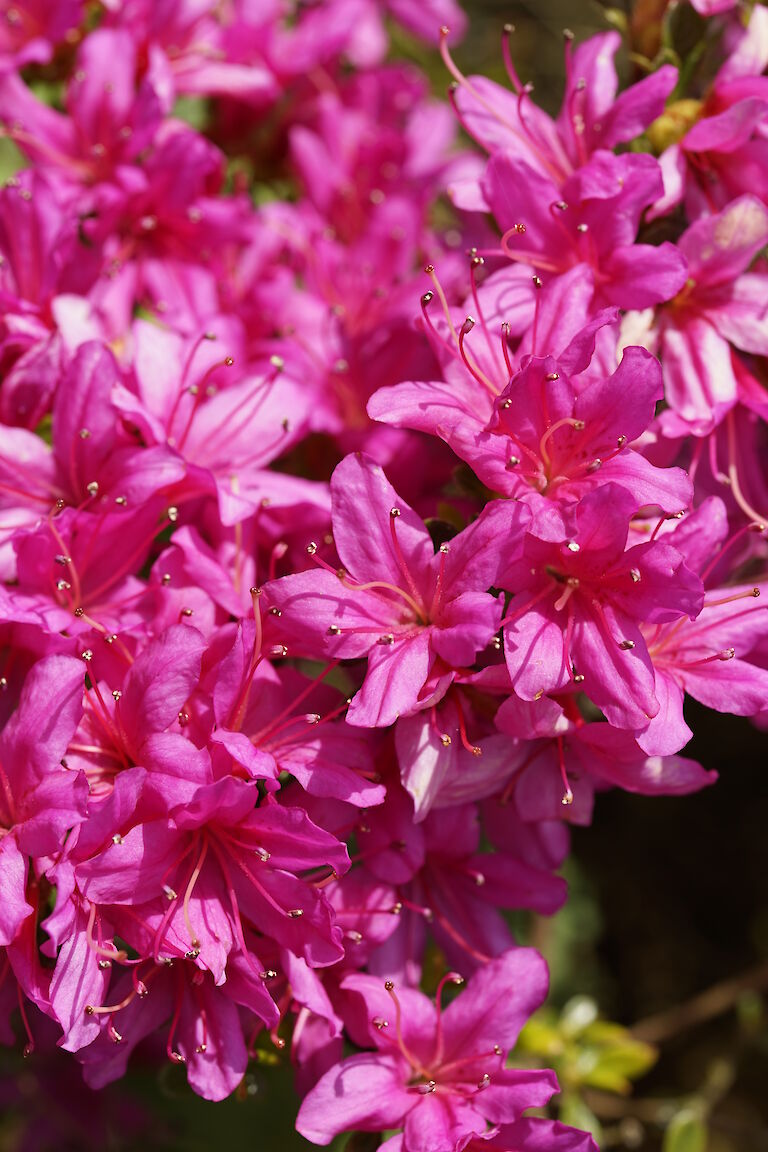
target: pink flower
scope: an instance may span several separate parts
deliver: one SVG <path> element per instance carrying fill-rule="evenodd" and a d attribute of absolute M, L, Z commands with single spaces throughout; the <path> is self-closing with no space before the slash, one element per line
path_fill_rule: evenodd
<path fill-rule="evenodd" d="M 4 895 L 0 905 L 0 945 L 10 946 L 33 909 L 26 900 L 30 856 L 38 862 L 61 852 L 66 834 L 85 817 L 87 786 L 83 775 L 62 767 L 61 762 L 80 715 L 84 666 L 77 660 L 67 656 L 51 655 L 38 662 L 26 678 L 18 707 L 0 735 L 0 887 Z"/>
<path fill-rule="evenodd" d="M 351 659 L 368 656 L 368 669 L 363 686 L 352 702 L 347 717 L 350 724 L 381 727 L 423 706 L 422 694 L 431 677 L 435 680 L 427 695 L 444 692 L 455 670 L 473 663 L 476 653 L 491 641 L 501 620 L 501 603 L 486 591 L 496 582 L 503 540 L 505 557 L 519 553 L 523 528 L 528 519 L 527 509 L 511 503 L 491 503 L 474 523 L 435 552 L 425 525 L 398 496 L 378 466 L 365 456 L 349 456 L 337 467 L 331 481 L 334 541 L 344 569 L 337 572 L 324 562 L 322 571 L 297 574 L 268 585 L 265 590 L 271 607 L 281 616 L 275 631 L 291 650 L 322 658 Z"/>
<path fill-rule="evenodd" d="M 666 64 L 617 95 L 618 81 L 614 60 L 621 42 L 618 32 L 607 32 L 590 38 L 574 49 L 570 35 L 565 42 L 566 85 L 559 116 L 554 120 L 530 101 L 531 86 L 522 84 L 514 67 L 506 38 L 503 44 L 505 62 L 514 91 L 510 92 L 483 76 L 463 77 L 443 47 L 444 58 L 458 85 L 453 99 L 462 125 L 490 154 L 506 150 L 525 162 L 538 173 L 561 185 L 575 169 L 585 165 L 596 150 L 611 149 L 640 135 L 648 125 L 660 115 L 677 79 L 676 69 Z M 459 194 L 458 206 L 469 206 Z"/>
<path fill-rule="evenodd" d="M 464 1137 L 484 1133 L 488 1124 L 516 1122 L 527 1108 L 543 1106 L 557 1089 L 556 1079 L 550 1071 L 522 1071 L 505 1068 L 505 1058 L 526 1018 L 544 1001 L 547 988 L 547 969 L 540 956 L 531 949 L 518 949 L 504 953 L 471 978 L 465 990 L 443 1012 L 439 1002 L 444 984 L 464 982 L 452 972 L 441 981 L 435 1004 L 420 992 L 395 988 L 391 982 L 364 975 L 349 975 L 341 985 L 349 994 L 354 1037 L 364 1046 L 374 1046 L 374 1050 L 349 1057 L 329 1070 L 303 1101 L 297 1121 L 298 1131 L 314 1143 L 328 1144 L 337 1133 L 352 1129 L 371 1131 L 404 1127 L 403 1152 L 442 1152 L 464 1146 Z"/>
<path fill-rule="evenodd" d="M 600 150 L 560 186 L 509 151 L 493 152 L 480 185 L 502 234 L 501 253 L 528 265 L 546 280 L 581 265 L 593 272 L 596 300 L 623 308 L 644 308 L 674 296 L 685 284 L 685 262 L 675 246 L 666 240 L 657 246 L 635 243 L 642 212 L 662 194 L 662 176 L 658 163 L 649 155 L 633 154 L 616 155 Z"/>
<path fill-rule="evenodd" d="M 575 509 L 576 532 L 568 543 L 549 543 L 528 535 L 523 560 L 500 577 L 501 586 L 516 590 L 505 621 L 504 638 L 506 660 L 516 694 L 527 701 L 578 683 L 613 725 L 622 728 L 644 729 L 660 708 L 654 693 L 653 668 L 639 624 L 660 624 L 698 615 L 704 598 L 701 582 L 686 566 L 682 555 L 672 546 L 656 540 L 625 549 L 634 500 L 618 486 L 609 482 L 584 496 Z"/>
<path fill-rule="evenodd" d="M 712 429 L 739 397 L 737 351 L 761 355 L 768 354 L 768 276 L 760 265 L 751 273 L 749 268 L 768 241 L 768 208 L 751 194 L 732 201 L 720 211 L 699 220 L 688 228 L 677 244 L 688 265 L 688 278 L 682 292 L 656 312 L 652 340 L 660 356 L 664 374 L 665 396 L 676 418 L 663 424 L 671 432 L 684 425 L 698 436 Z M 633 331 L 631 316 L 627 322 Z"/>

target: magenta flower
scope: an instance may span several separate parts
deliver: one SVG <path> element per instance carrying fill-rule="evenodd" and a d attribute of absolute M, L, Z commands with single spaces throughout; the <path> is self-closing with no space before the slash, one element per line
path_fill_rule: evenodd
<path fill-rule="evenodd" d="M 654 693 L 654 670 L 639 624 L 662 623 L 698 616 L 704 598 L 701 582 L 686 566 L 682 555 L 672 546 L 657 540 L 625 549 L 634 500 L 617 485 L 608 483 L 587 494 L 576 507 L 574 538 L 566 543 L 549 543 L 528 535 L 523 560 L 501 577 L 501 586 L 516 589 L 504 627 L 505 656 L 516 694 L 527 701 L 572 685 L 584 684 L 584 690 L 612 724 L 620 728 L 644 729 L 660 708 Z"/>
<path fill-rule="evenodd" d="M 768 353 L 768 277 L 760 267 L 750 273 L 750 266 L 768 241 L 768 208 L 752 195 L 743 195 L 716 213 L 701 219 L 688 228 L 677 243 L 688 264 L 688 278 L 682 291 L 655 314 L 654 327 L 664 374 L 665 396 L 677 419 L 666 418 L 664 426 L 672 435 L 690 430 L 699 435 L 710 430 L 736 402 L 740 391 L 736 350 L 764 356 Z"/>
<path fill-rule="evenodd" d="M 666 240 L 657 246 L 635 243 L 642 212 L 662 195 L 662 175 L 658 164 L 651 156 L 636 154 L 615 155 L 600 150 L 560 186 L 509 151 L 497 151 L 490 158 L 480 186 L 502 234 L 501 253 L 532 268 L 546 278 L 560 275 L 581 264 L 594 275 L 596 300 L 623 308 L 645 308 L 674 296 L 685 284 L 685 262 L 675 246 Z"/>
<path fill-rule="evenodd" d="M 425 686 L 435 677 L 427 696 L 444 691 L 456 669 L 472 664 L 476 654 L 494 638 L 501 616 L 501 603 L 486 591 L 495 584 L 501 557 L 501 539 L 507 556 L 518 555 L 529 513 L 519 504 L 496 502 L 486 507 L 478 519 L 435 554 L 426 526 L 398 496 L 378 466 L 365 456 L 349 456 L 337 467 L 331 481 L 334 541 L 344 569 L 337 572 L 325 563 L 322 569 L 289 576 L 266 587 L 271 609 L 281 616 L 275 631 L 293 651 L 322 658 L 369 658 L 366 677 L 347 714 L 348 722 L 362 726 L 384 726 L 422 706 Z"/>
<path fill-rule="evenodd" d="M 458 1152 L 598 1152 L 596 1144 L 589 1134 L 559 1123 L 542 1119 L 530 1119 L 524 1118 L 512 1124 L 495 1127 L 484 1135 L 471 1137 L 468 1142 L 460 1141 L 457 1147 Z M 405 1152 L 404 1138 L 398 1134 L 380 1146 L 379 1152 Z"/>
<path fill-rule="evenodd" d="M 530 948 L 506 952 L 470 979 L 465 990 L 443 1011 L 438 1001 L 445 983 L 464 983 L 453 972 L 439 986 L 436 1004 L 418 991 L 395 989 L 391 982 L 364 975 L 347 976 L 341 987 L 350 994 L 354 1038 L 375 1050 L 350 1057 L 330 1069 L 302 1102 L 296 1129 L 315 1144 L 328 1144 L 336 1134 L 351 1129 L 371 1131 L 404 1127 L 403 1152 L 442 1152 L 462 1146 L 462 1139 L 485 1132 L 488 1124 L 516 1122 L 527 1108 L 543 1106 L 557 1090 L 557 1081 L 551 1071 L 524 1071 L 505 1068 L 505 1059 L 526 1019 L 544 1001 L 548 981 L 546 967 L 540 956 Z"/>
<path fill-rule="evenodd" d="M 684 619 L 675 624 L 646 625 L 643 629 L 655 675 L 655 694 L 660 705 L 658 713 L 638 736 L 638 744 L 652 754 L 676 753 L 693 735 L 683 716 L 684 692 L 717 712 L 754 716 L 764 708 L 768 686 L 768 671 L 748 658 L 768 633 L 768 607 L 762 598 L 768 591 L 764 580 L 758 584 L 741 582 L 708 588 L 701 611 L 695 620 Z M 705 583 L 723 556 L 749 532 L 757 535 L 765 526 L 749 524 L 729 537 L 725 508 L 719 498 L 711 497 L 685 519 L 670 536 L 691 570 L 698 572 Z"/>
<path fill-rule="evenodd" d="M 330 964 L 341 957 L 340 933 L 334 926 L 329 905 L 321 893 L 295 873 L 328 866 L 341 874 L 348 867 L 346 849 L 335 838 L 314 825 L 301 809 L 286 809 L 271 802 L 256 809 L 256 786 L 231 778 L 199 786 L 189 800 L 182 792 L 181 803 L 173 802 L 179 791 L 176 777 L 154 775 L 154 789 L 165 792 L 168 816 L 134 826 L 94 858 L 77 867 L 77 878 L 84 895 L 95 904 L 130 906 L 154 931 L 153 954 L 159 962 L 169 940 L 171 947 L 194 953 L 221 983 L 230 951 L 249 953 L 243 937 L 243 919 L 316 965 Z"/>
<path fill-rule="evenodd" d="M 564 695 L 559 702 L 546 698 L 528 703 L 511 695 L 500 707 L 496 719 L 499 729 L 517 739 L 519 745 L 510 754 L 510 781 L 504 791 L 504 800 L 513 796 L 517 811 L 524 821 L 535 822 L 565 818 L 575 824 L 590 824 L 594 793 L 610 786 L 645 795 L 686 795 L 716 783 L 717 773 L 705 771 L 697 762 L 677 755 L 649 755 L 631 733 L 606 723 L 585 723 L 572 696 Z M 640 738 L 647 747 L 647 729 Z"/>
<path fill-rule="evenodd" d="M 83 820 L 86 809 L 87 787 L 83 774 L 63 768 L 61 762 L 78 721 L 82 705 L 83 667 L 80 661 L 67 656 L 51 655 L 39 661 L 26 677 L 18 707 L 0 735 L 0 886 L 3 896 L 0 906 L 0 945 L 10 945 L 33 910 L 26 898 L 30 856 L 38 861 L 55 855 L 62 850 L 66 834 Z"/>
<path fill-rule="evenodd" d="M 503 46 L 505 61 L 514 91 L 510 92 L 483 76 L 463 77 L 444 49 L 444 58 L 458 85 L 453 99 L 462 125 L 489 154 L 507 150 L 525 162 L 539 174 L 561 185 L 574 170 L 585 165 L 596 150 L 611 149 L 640 135 L 661 113 L 677 79 L 677 70 L 666 64 L 617 95 L 618 80 L 614 59 L 621 42 L 617 32 L 608 32 L 594 36 L 573 49 L 571 36 L 565 39 L 566 86 L 560 111 L 555 121 L 530 100 L 529 88 L 521 83 L 513 64 L 506 41 Z M 456 198 L 460 207 L 476 206 L 465 203 L 461 194 Z"/>

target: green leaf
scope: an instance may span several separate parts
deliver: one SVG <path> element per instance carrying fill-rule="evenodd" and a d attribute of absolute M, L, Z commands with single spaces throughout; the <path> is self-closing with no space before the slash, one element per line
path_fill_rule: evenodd
<path fill-rule="evenodd" d="M 692 1109 L 684 1109 L 676 1115 L 666 1130 L 662 1147 L 662 1152 L 706 1152 L 708 1140 L 706 1124 L 702 1117 Z"/>
<path fill-rule="evenodd" d="M 584 1082 L 593 1087 L 624 1094 L 631 1090 L 631 1081 L 640 1077 L 652 1067 L 657 1058 L 657 1052 L 650 1046 L 629 1038 L 613 1045 L 610 1049 L 599 1052 L 593 1068 L 584 1077 Z"/>
<path fill-rule="evenodd" d="M 574 997 L 565 1004 L 561 1017 L 561 1026 L 564 1033 L 569 1037 L 576 1037 L 582 1033 L 597 1020 L 598 1012 L 597 1003 L 591 998 L 583 995 Z"/>
<path fill-rule="evenodd" d="M 575 1093 L 562 1093 L 560 1098 L 559 1119 L 564 1123 L 581 1130 L 590 1132 L 598 1144 L 602 1144 L 602 1130 L 599 1120 L 579 1095 Z"/>

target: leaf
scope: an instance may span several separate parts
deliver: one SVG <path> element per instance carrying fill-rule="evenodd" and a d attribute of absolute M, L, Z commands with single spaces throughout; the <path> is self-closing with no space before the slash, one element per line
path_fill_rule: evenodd
<path fill-rule="evenodd" d="M 652 1067 L 657 1058 L 657 1052 L 651 1047 L 631 1039 L 598 1054 L 594 1065 L 584 1078 L 584 1082 L 593 1087 L 624 1094 L 631 1090 L 631 1081 L 640 1077 Z"/>
<path fill-rule="evenodd" d="M 676 1115 L 666 1130 L 662 1147 L 662 1152 L 706 1152 L 708 1140 L 707 1127 L 702 1117 L 692 1109 L 684 1109 Z"/>
<path fill-rule="evenodd" d="M 560 1096 L 559 1118 L 562 1122 L 583 1131 L 589 1131 L 599 1146 L 602 1142 L 602 1129 L 598 1119 L 580 1096 L 574 1093 L 564 1093 Z"/>
<path fill-rule="evenodd" d="M 596 1003 L 591 997 L 581 995 L 571 998 L 564 1007 L 561 1016 L 561 1026 L 564 1033 L 570 1037 L 576 1037 L 582 1033 L 597 1020 L 598 1010 Z"/>

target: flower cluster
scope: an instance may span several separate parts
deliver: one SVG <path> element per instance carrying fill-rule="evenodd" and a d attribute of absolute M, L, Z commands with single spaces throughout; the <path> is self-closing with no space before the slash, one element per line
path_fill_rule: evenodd
<path fill-rule="evenodd" d="M 595 1152 L 590 1135 L 526 1114 L 558 1091 L 554 1074 L 509 1062 L 521 1026 L 547 995 L 547 969 L 537 952 L 517 945 L 504 909 L 553 914 L 564 902 L 569 823 L 589 824 L 595 793 L 613 786 L 650 795 L 683 795 L 713 783 L 714 775 L 686 756 L 685 694 L 716 710 L 757 717 L 768 700 L 768 618 L 759 594 L 766 589 L 768 246 L 768 10 L 757 5 L 746 27 L 728 2 L 694 4 L 721 29 L 731 52 L 705 91 L 692 93 L 668 63 L 618 94 L 616 32 L 565 45 L 565 96 L 555 119 L 540 110 L 513 65 L 510 31 L 502 42 L 511 88 L 461 73 L 452 53 L 465 22 L 451 0 L 323 0 L 320 4 L 38 2 L 7 9 L 0 30 L 0 118 L 26 164 L 0 189 L 0 632 L 0 1039 L 29 1053 L 58 1042 L 97 1088 L 122 1076 L 135 1047 L 183 1066 L 192 1089 L 212 1101 L 233 1093 L 260 1047 L 288 1048 L 303 1098 L 297 1130 L 320 1145 L 347 1129 L 381 1133 L 386 1152 Z M 387 61 L 390 22 L 439 47 L 453 80 L 449 104 L 434 100 L 417 68 Z M 420 991 L 427 948 L 449 970 L 432 997 Z M 467 983 L 444 1009 L 443 991 Z"/>

